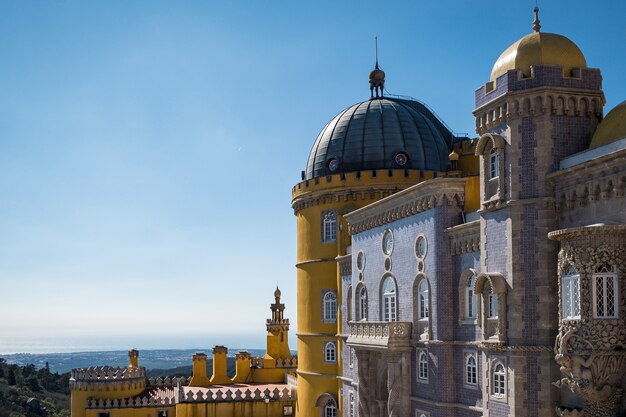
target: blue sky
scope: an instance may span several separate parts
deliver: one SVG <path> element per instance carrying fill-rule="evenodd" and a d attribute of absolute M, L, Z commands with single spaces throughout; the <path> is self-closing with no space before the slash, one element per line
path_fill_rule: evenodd
<path fill-rule="evenodd" d="M 280 285 L 295 331 L 295 218 L 290 206 L 291 187 L 298 182 L 313 141 L 326 122 L 344 108 L 369 97 L 367 77 L 374 63 L 374 37 L 379 36 L 380 64 L 386 72 L 388 92 L 412 96 L 428 104 L 454 131 L 473 134 L 473 90 L 488 80 L 493 63 L 507 46 L 531 31 L 533 2 L 476 1 L 388 2 L 276 2 L 60 1 L 3 1 L 0 10 L 0 352 L 140 347 L 207 347 L 220 342 L 235 347 L 264 347 L 264 326 L 275 286 Z M 626 98 L 626 3 L 617 0 L 604 2 L 564 1 L 540 2 L 542 31 L 564 34 L 577 43 L 585 55 L 589 66 L 602 68 L 608 110 Z"/>

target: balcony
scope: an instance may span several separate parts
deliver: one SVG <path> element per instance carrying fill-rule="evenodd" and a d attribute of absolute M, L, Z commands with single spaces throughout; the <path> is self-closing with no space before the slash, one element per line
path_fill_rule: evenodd
<path fill-rule="evenodd" d="M 411 346 L 411 338 L 412 322 L 390 322 L 354 321 L 349 323 L 350 329 L 350 334 L 347 340 L 347 344 L 354 348 L 358 348 L 372 350 L 384 350 L 398 348 L 406 348 Z"/>

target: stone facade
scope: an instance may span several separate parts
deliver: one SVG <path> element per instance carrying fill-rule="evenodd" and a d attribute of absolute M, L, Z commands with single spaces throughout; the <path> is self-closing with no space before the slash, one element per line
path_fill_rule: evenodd
<path fill-rule="evenodd" d="M 342 306 L 343 372 L 341 376 L 344 416 L 426 416 L 430 417 L 479 416 L 617 416 L 626 410 L 624 397 L 626 366 L 626 236 L 626 140 L 604 150 L 586 150 L 602 116 L 603 94 L 598 69 L 577 69 L 567 78 L 557 66 L 535 66 L 529 79 L 514 69 L 477 90 L 475 114 L 479 136 L 474 143 L 476 156 L 480 159 L 480 210 L 469 214 L 465 207 L 469 177 L 431 179 L 345 215 L 352 239 L 349 254 L 342 258 Z M 578 281 L 572 280 L 570 267 L 577 272 Z M 570 317 L 576 307 L 580 315 Z"/>

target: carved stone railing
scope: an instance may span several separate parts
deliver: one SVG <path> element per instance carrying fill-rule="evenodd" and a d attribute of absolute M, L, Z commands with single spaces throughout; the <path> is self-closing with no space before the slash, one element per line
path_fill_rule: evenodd
<path fill-rule="evenodd" d="M 360 321 L 358 322 L 349 322 L 350 334 L 347 340 L 347 344 L 357 348 L 359 347 L 367 349 L 384 349 L 410 347 L 412 324 L 411 322 L 382 322 Z"/>

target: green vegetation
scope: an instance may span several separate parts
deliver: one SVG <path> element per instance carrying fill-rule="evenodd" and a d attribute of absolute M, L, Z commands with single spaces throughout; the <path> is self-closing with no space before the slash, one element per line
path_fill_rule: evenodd
<path fill-rule="evenodd" d="M 19 366 L 7 364 L 6 359 L 0 358 L 0 417 L 69 417 L 70 413 L 69 409 L 70 399 L 69 380 L 70 374 L 51 373 L 48 365 L 38 370 L 34 365 Z"/>

